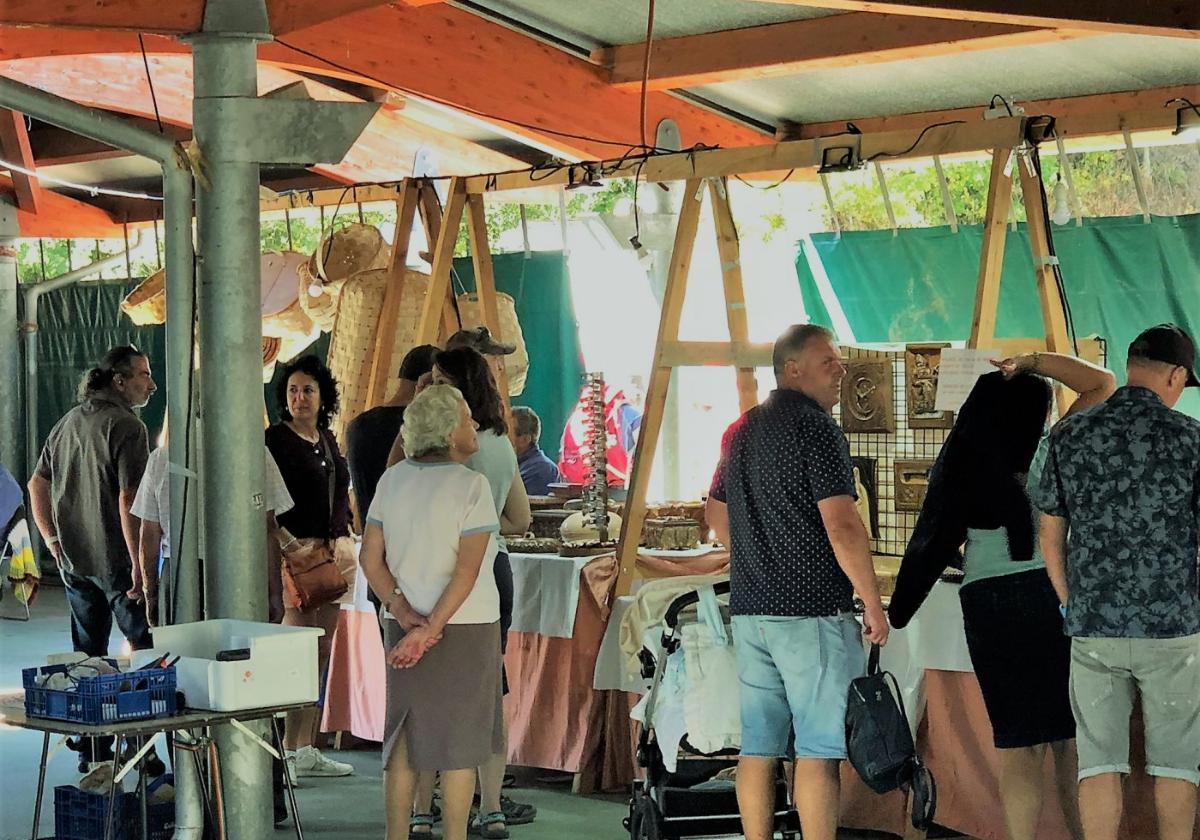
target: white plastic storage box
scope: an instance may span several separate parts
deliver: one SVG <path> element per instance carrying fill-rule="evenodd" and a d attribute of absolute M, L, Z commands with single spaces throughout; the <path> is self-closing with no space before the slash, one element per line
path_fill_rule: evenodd
<path fill-rule="evenodd" d="M 318 640 L 324 631 L 319 628 L 281 626 L 275 624 L 227 619 L 206 621 L 152 628 L 155 651 L 181 657 L 175 664 L 178 690 L 184 692 L 186 707 L 226 711 L 317 701 L 319 692 Z"/>

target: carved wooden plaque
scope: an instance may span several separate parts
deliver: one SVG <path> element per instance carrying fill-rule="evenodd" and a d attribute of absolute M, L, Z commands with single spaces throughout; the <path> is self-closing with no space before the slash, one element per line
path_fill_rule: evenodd
<path fill-rule="evenodd" d="M 894 433 L 896 429 L 893 404 L 894 384 L 892 362 L 888 360 L 862 359 L 853 359 L 846 362 L 847 372 L 842 381 L 841 392 L 841 425 L 844 430 L 851 433 Z"/>
<path fill-rule="evenodd" d="M 894 465 L 895 477 L 895 510 L 900 511 L 908 511 L 915 512 L 921 509 L 928 489 L 929 475 L 934 462 L 930 460 L 897 460 Z"/>
<path fill-rule="evenodd" d="M 953 425 L 954 413 L 935 409 L 942 348 L 951 346 L 945 343 L 933 344 L 913 344 L 906 347 L 905 359 L 907 416 L 909 427 L 913 429 L 950 429 Z"/>

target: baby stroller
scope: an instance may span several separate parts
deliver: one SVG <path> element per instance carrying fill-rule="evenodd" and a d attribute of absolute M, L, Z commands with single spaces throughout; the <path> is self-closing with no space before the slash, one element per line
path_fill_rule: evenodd
<path fill-rule="evenodd" d="M 631 840 L 657 840 L 743 834 L 732 773 L 740 750 L 740 712 L 727 597 L 730 585 L 727 580 L 677 596 L 664 614 L 661 639 L 656 642 L 649 631 L 639 656 L 643 678 L 652 680 L 648 693 L 631 715 L 642 722 L 637 751 L 638 763 L 646 777 L 635 783 L 626 824 Z M 788 840 L 799 838 L 799 820 L 792 806 L 782 769 L 778 769 L 775 784 L 774 830 Z"/>

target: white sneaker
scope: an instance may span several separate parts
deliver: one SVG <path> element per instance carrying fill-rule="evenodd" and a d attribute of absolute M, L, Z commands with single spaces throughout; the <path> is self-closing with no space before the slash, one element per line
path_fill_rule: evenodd
<path fill-rule="evenodd" d="M 352 765 L 327 758 L 317 748 L 310 746 L 299 748 L 293 755 L 295 775 L 299 777 L 338 777 L 351 775 L 355 772 Z"/>
<path fill-rule="evenodd" d="M 285 754 L 284 764 L 288 779 L 288 781 L 293 788 L 297 788 L 301 786 L 297 776 L 295 765 L 295 752 L 289 752 Z"/>

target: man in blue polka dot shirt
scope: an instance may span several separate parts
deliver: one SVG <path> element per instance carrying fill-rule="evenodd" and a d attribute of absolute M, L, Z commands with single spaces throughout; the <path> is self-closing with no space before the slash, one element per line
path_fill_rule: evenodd
<path fill-rule="evenodd" d="M 877 586 L 866 530 L 855 506 L 854 481 L 847 440 L 831 415 L 846 371 L 831 332 L 817 325 L 796 325 L 784 332 L 774 345 L 773 365 L 778 385 L 764 403 L 748 411 L 726 431 L 707 506 L 707 521 L 731 552 L 731 606 L 740 685 L 742 748 L 737 775 L 737 794 L 746 840 L 768 840 L 772 835 L 775 763 L 782 758 L 795 757 L 794 798 L 805 840 L 835 840 L 839 809 L 839 764 L 846 756 L 844 721 L 849 682 L 865 672 L 866 659 L 862 638 L 879 645 L 887 642 L 888 626 Z M 854 592 L 864 600 L 867 612 L 861 630 L 851 611 Z"/>

